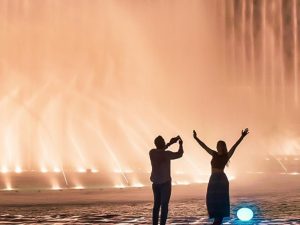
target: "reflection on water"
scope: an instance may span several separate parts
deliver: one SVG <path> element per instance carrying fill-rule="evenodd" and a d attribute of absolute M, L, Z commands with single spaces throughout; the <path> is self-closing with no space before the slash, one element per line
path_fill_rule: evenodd
<path fill-rule="evenodd" d="M 92 224 L 151 224 L 151 212 L 152 202 L 130 202 L 126 203 L 122 203 L 103 203 L 84 205 L 65 205 L 21 206 L 1 207 L 0 224 Z M 280 225 L 287 224 L 295 225 L 300 223 L 299 214 L 300 216 L 300 193 L 294 194 L 280 194 L 257 196 L 250 198 L 232 197 L 232 212 L 239 207 L 247 205 L 255 206 L 256 210 L 254 219 L 250 222 L 246 223 L 242 223 L 237 220 L 234 215 L 224 224 L 250 224 L 254 225 L 263 224 L 276 224 Z M 209 224 L 206 214 L 205 199 L 193 199 L 189 200 L 172 201 L 170 205 L 169 224 Z"/>

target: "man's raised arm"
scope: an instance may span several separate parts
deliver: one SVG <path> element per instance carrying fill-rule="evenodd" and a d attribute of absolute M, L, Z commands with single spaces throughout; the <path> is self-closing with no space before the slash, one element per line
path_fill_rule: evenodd
<path fill-rule="evenodd" d="M 179 140 L 179 148 L 177 152 L 166 151 L 166 154 L 167 158 L 171 160 L 181 158 L 184 152 L 183 149 L 183 142 L 181 138 Z"/>
<path fill-rule="evenodd" d="M 177 142 L 180 138 L 179 134 L 178 136 L 174 137 L 170 139 L 169 143 L 167 143 L 165 147 L 166 149 L 173 144 Z"/>

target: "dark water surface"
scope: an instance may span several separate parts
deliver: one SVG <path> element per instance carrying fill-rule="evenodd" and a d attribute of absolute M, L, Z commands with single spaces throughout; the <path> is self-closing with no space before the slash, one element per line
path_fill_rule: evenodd
<path fill-rule="evenodd" d="M 102 203 L 83 205 L 53 205 L 31 206 L 11 206 L 1 207 L 0 224 L 54 224 L 58 225 L 67 224 L 142 224 L 151 224 L 151 214 L 152 202 L 107 203 Z M 231 205 L 232 217 L 224 223 L 226 224 L 271 224 L 276 224 L 280 225 L 289 224 L 300 224 L 300 193 L 279 194 L 271 194 L 244 198 L 240 197 L 231 197 Z M 170 210 L 168 224 L 210 224 L 207 218 L 205 203 L 205 199 L 190 199 L 186 200 L 181 200 L 171 201 L 170 206 Z M 236 210 L 243 206 L 248 206 L 254 210 L 255 216 L 251 222 L 240 222 L 235 215 Z"/>

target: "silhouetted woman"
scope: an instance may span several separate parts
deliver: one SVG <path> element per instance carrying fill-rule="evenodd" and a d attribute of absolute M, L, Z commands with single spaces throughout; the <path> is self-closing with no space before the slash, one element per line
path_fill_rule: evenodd
<path fill-rule="evenodd" d="M 203 148 L 212 156 L 211 165 L 212 169 L 212 173 L 209 181 L 207 190 L 206 201 L 209 218 L 214 218 L 213 225 L 218 225 L 222 224 L 223 218 L 230 216 L 230 211 L 229 188 L 229 183 L 226 175 L 224 172 L 225 165 L 226 165 L 238 146 L 245 136 L 249 133 L 248 128 L 247 128 L 241 132 L 241 136 L 228 152 L 227 149 L 226 144 L 223 140 L 218 141 L 217 146 L 217 151 L 215 151 L 206 146 L 197 136 L 196 130 L 193 131 L 193 135 L 195 139 L 199 144 Z"/>

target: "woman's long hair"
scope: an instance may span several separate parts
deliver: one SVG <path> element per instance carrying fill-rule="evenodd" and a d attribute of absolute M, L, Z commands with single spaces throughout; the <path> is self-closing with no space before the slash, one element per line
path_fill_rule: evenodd
<path fill-rule="evenodd" d="M 221 155 L 225 155 L 226 156 L 228 161 L 226 165 L 227 166 L 229 166 L 229 159 L 227 147 L 225 141 L 221 140 L 220 139 L 217 143 L 217 150 L 220 154 L 221 152 Z"/>

